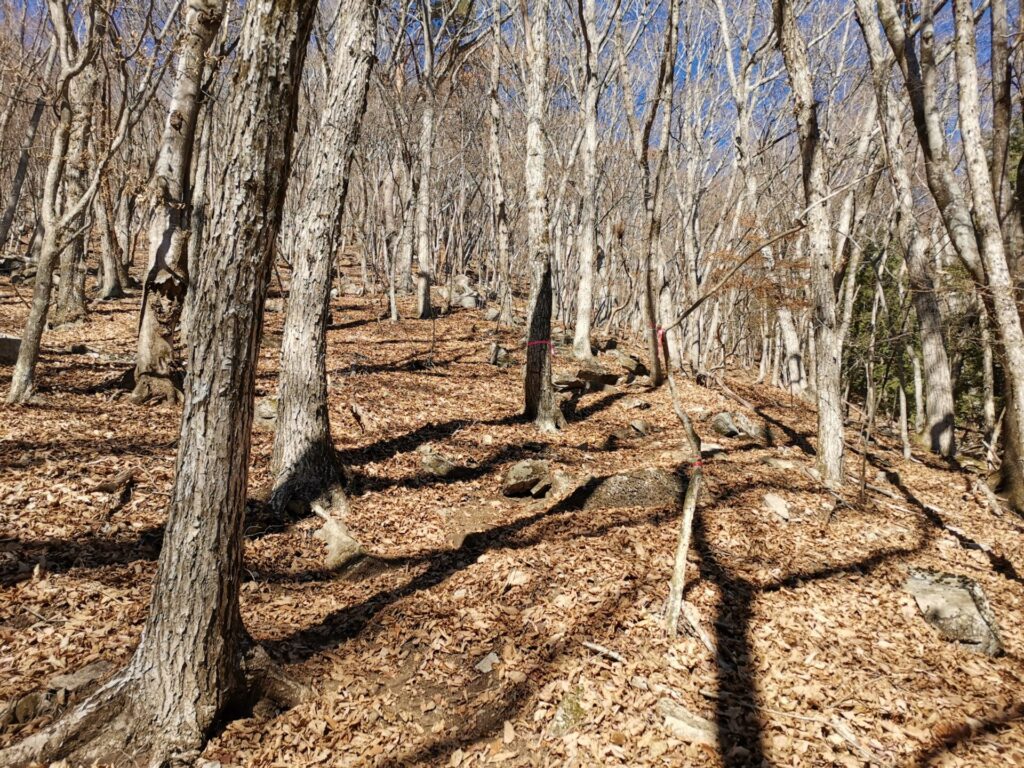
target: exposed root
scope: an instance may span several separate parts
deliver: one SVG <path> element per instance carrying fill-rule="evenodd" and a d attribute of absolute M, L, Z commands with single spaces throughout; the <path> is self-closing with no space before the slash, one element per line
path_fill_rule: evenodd
<path fill-rule="evenodd" d="M 328 548 L 324 566 L 330 570 L 342 569 L 360 560 L 365 554 L 360 542 L 352 536 L 345 522 L 348 511 L 347 500 L 340 486 L 335 486 L 322 497 L 311 504 L 312 511 L 324 520 L 323 526 L 313 536 L 324 542 Z"/>
<path fill-rule="evenodd" d="M 172 403 L 182 403 L 183 395 L 171 378 L 142 374 L 136 381 L 131 397 L 132 402 L 137 404 L 165 402 Z"/>

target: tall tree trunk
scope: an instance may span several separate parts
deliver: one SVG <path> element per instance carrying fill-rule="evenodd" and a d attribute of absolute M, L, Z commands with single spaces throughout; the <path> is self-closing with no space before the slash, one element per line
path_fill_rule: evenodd
<path fill-rule="evenodd" d="M 597 247 L 598 191 L 598 171 L 597 164 L 598 134 L 597 130 L 599 93 L 598 76 L 599 34 L 597 24 L 596 0 L 583 0 L 581 7 L 581 30 L 585 49 L 584 64 L 584 103 L 583 107 L 584 133 L 581 156 L 583 179 L 579 247 L 579 280 L 574 331 L 573 356 L 580 360 L 587 361 L 593 358 L 590 338 L 594 295 L 594 275 Z"/>
<path fill-rule="evenodd" d="M 0 219 L 0 249 L 6 244 L 20 202 L 23 185 L 28 173 L 30 154 L 46 103 L 41 95 L 36 101 L 19 151 L 19 157 L 14 176 L 8 203 Z"/>
<path fill-rule="evenodd" d="M 490 70 L 489 109 L 489 154 L 491 177 L 491 190 L 494 230 L 496 241 L 499 308 L 499 323 L 507 326 L 512 324 L 513 314 L 511 275 L 510 236 L 508 219 L 507 204 L 502 176 L 502 159 L 500 141 L 501 115 L 501 103 L 499 98 L 501 49 L 501 0 L 495 0 L 492 25 L 493 45 Z"/>
<path fill-rule="evenodd" d="M 531 269 L 531 289 L 528 308 L 528 330 L 524 384 L 525 396 L 525 414 L 542 432 L 557 431 L 565 422 L 555 398 L 551 378 L 551 361 L 554 350 L 551 334 L 552 292 L 552 275 L 549 232 L 546 166 L 546 150 L 542 124 L 547 102 L 548 32 L 549 0 L 535 0 L 526 19 L 526 37 L 528 72 L 526 85 L 527 123 L 525 172 L 529 261 Z"/>
<path fill-rule="evenodd" d="M 419 181 L 416 193 L 415 214 L 415 226 L 417 269 L 416 279 L 417 319 L 429 319 L 432 315 L 430 290 L 432 279 L 432 254 L 430 244 L 430 234 L 431 180 L 435 122 L 435 106 L 432 92 L 425 98 L 421 122 L 421 129 L 419 141 Z"/>
<path fill-rule="evenodd" d="M 1004 362 L 1007 419 L 1005 464 L 1016 476 L 1010 483 L 1015 488 L 1014 503 L 1018 506 L 1023 500 L 1018 492 L 1024 484 L 1021 478 L 1024 473 L 1024 430 L 1019 428 L 1024 422 L 1024 332 L 1015 299 L 1014 285 L 1009 270 L 996 201 L 992 187 L 984 137 L 981 129 L 974 19 L 971 3 L 958 0 L 954 4 L 955 29 L 954 48 L 957 77 L 959 118 L 966 170 L 969 181 L 980 254 L 987 280 L 987 291 L 994 322 L 999 332 Z"/>
<path fill-rule="evenodd" d="M 805 42 L 802 38 L 790 0 L 773 0 L 777 39 L 792 86 L 802 163 L 802 176 L 811 263 L 810 268 L 813 303 L 816 362 L 816 385 L 818 402 L 817 463 L 822 482 L 830 488 L 843 484 L 844 427 L 842 414 L 841 371 L 843 339 L 838 320 L 833 280 L 832 251 L 824 163 L 820 144 L 816 102 Z"/>
<path fill-rule="evenodd" d="M 189 281 L 188 251 L 190 200 L 190 175 L 206 54 L 220 26 L 224 13 L 224 0 L 190 0 L 180 41 L 176 76 L 151 183 L 152 207 L 148 235 L 148 264 L 144 285 L 136 355 L 135 388 L 131 397 L 136 402 L 181 398 L 173 377 L 180 374 L 180 365 L 175 358 L 174 341 Z"/>
<path fill-rule="evenodd" d="M 93 208 L 100 239 L 100 251 L 101 277 L 98 298 L 102 300 L 110 300 L 123 297 L 125 283 L 123 279 L 125 275 L 125 270 L 114 233 L 110 214 L 107 207 L 107 202 L 103 194 L 97 194 L 94 199 Z"/>
<path fill-rule="evenodd" d="M 189 364 L 174 487 L 150 608 L 139 645 L 125 669 L 64 718 L 17 745 L 0 752 L 0 765 L 18 766 L 67 758 L 74 763 L 106 762 L 110 755 L 126 755 L 147 765 L 194 761 L 215 723 L 248 691 L 244 675 L 246 637 L 239 611 L 244 516 L 256 369 L 264 305 L 287 179 L 300 76 L 315 7 L 313 0 L 279 0 L 245 5 L 238 51 L 238 62 L 226 111 L 223 181 L 212 207 L 211 226 L 196 270 L 193 335 L 189 340 Z"/>
<path fill-rule="evenodd" d="M 856 0 L 857 10 L 871 65 L 879 122 L 889 161 L 889 167 L 899 211 L 897 227 L 902 244 L 911 290 L 911 296 L 918 319 L 926 379 L 925 394 L 926 421 L 924 439 L 932 452 L 948 457 L 955 455 L 954 406 L 952 381 L 944 334 L 944 324 L 936 294 L 933 266 L 927 252 L 927 241 L 917 223 L 911 178 L 900 137 L 901 125 L 889 104 L 890 63 L 886 58 L 869 0 Z"/>
<path fill-rule="evenodd" d="M 64 210 L 72 207 L 84 196 L 89 185 L 90 170 L 93 160 L 90 148 L 95 104 L 99 85 L 98 72 L 94 61 L 89 61 L 68 85 L 68 97 L 72 112 L 66 164 L 64 170 Z M 51 321 L 54 326 L 77 322 L 85 318 L 87 311 L 85 293 L 86 264 L 88 240 L 88 209 L 84 208 L 67 226 L 72 241 L 61 251 L 59 259 L 60 281 Z"/>
<path fill-rule="evenodd" d="M 274 488 L 270 503 L 280 511 L 293 502 L 303 505 L 323 499 L 333 531 L 343 527 L 342 477 L 331 437 L 326 366 L 326 332 L 330 309 L 331 273 L 339 243 L 349 181 L 349 171 L 365 106 L 376 33 L 377 0 L 345 0 L 340 12 L 338 26 L 340 33 L 330 70 L 327 97 L 310 145 L 310 167 L 315 169 L 299 211 L 288 303 L 284 326 L 279 380 L 278 427 L 275 434 L 272 465 Z"/>

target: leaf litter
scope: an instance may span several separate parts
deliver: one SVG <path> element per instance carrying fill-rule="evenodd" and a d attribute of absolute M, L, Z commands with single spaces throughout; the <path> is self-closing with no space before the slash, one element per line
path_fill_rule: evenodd
<path fill-rule="evenodd" d="M 515 332 L 497 330 L 473 309 L 432 321 L 381 322 L 375 299 L 344 297 L 335 303 L 329 339 L 330 409 L 336 446 L 350 471 L 350 526 L 371 556 L 350 573 L 325 572 L 315 518 L 275 527 L 258 514 L 269 489 L 272 431 L 254 430 L 242 604 L 246 627 L 293 675 L 315 686 L 314 698 L 288 712 L 259 711 L 228 724 L 209 744 L 203 757 L 226 766 L 589 766 L 1024 765 L 1024 588 L 1024 525 L 1015 515 L 993 516 L 972 475 L 929 460 L 904 461 L 890 436 L 870 447 L 863 503 L 853 481 L 836 498 L 811 478 L 814 413 L 782 392 L 729 378 L 729 388 L 753 405 L 774 433 L 773 444 L 713 435 L 705 418 L 696 427 L 723 447 L 704 462 L 708 488 L 698 510 L 686 599 L 708 642 L 684 634 L 670 642 L 660 627 L 679 518 L 674 507 L 583 510 L 565 501 L 504 498 L 501 477 L 516 460 L 540 459 L 577 480 L 654 467 L 684 473 L 689 457 L 666 390 L 651 392 L 635 383 L 584 396 L 568 429 L 551 437 L 519 422 L 521 346 Z M 99 661 L 117 665 L 128 659 L 141 630 L 171 488 L 180 412 L 175 406 L 134 406 L 112 383 L 131 363 L 137 309 L 130 299 L 101 304 L 82 325 L 47 332 L 40 368 L 41 401 L 23 408 L 0 407 L 0 701 L 17 702 L 57 678 Z M 999 621 L 1006 653 L 990 659 L 945 641 L 923 621 L 902 585 L 910 567 L 959 573 L 981 584 Z M 719 390 L 680 381 L 684 405 L 696 415 L 736 410 L 736 401 Z M 61 712 L 61 702 L 0 729 L 3 745 L 36 730 Z M 715 739 L 680 739 L 661 712 L 689 713 Z M 278 349 L 264 343 L 256 396 L 274 396 Z M 6 295 L 0 301 L 0 331 L 19 333 L 24 306 Z M 427 445 L 456 465 L 443 479 L 424 470 L 419 446 Z M 634 419 L 639 399 L 651 434 L 607 441 Z M 512 351 L 513 365 L 501 369 L 486 360 L 493 340 Z M 267 338 L 280 334 L 282 299 L 273 297 L 267 314 Z M 766 492 L 788 504 L 790 520 L 763 514 Z M 554 370 L 572 374 L 571 359 L 559 349 Z M 862 456 L 851 448 L 849 472 L 858 477 Z"/>

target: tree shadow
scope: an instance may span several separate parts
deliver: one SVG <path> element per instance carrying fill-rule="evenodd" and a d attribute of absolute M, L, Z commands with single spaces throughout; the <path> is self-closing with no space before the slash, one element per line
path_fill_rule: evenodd
<path fill-rule="evenodd" d="M 638 518 L 615 519 L 580 530 L 566 515 L 580 510 L 604 478 L 594 478 L 551 507 L 485 531 L 467 534 L 459 548 L 434 550 L 409 557 L 372 557 L 369 573 L 427 565 L 425 570 L 398 587 L 380 591 L 359 604 L 339 609 L 315 625 L 299 630 L 284 638 L 264 643 L 272 653 L 291 662 L 304 660 L 316 653 L 333 648 L 359 635 L 382 610 L 397 601 L 438 585 L 475 562 L 483 553 L 494 550 L 523 550 L 547 542 L 563 539 L 597 538 L 611 530 L 663 522 L 675 517 L 679 510 L 650 510 Z M 299 581 L 322 575 L 331 578 L 334 574 L 319 572 L 307 572 L 298 574 L 261 574 L 261 581 Z"/>
<path fill-rule="evenodd" d="M 976 719 L 968 720 L 948 729 L 946 733 L 933 744 L 916 755 L 913 764 L 918 768 L 926 768 L 939 761 L 958 746 L 969 743 L 977 739 L 998 733 L 1002 730 L 1011 726 L 1024 718 L 1024 703 L 1016 702 L 1004 711 L 980 721 Z"/>

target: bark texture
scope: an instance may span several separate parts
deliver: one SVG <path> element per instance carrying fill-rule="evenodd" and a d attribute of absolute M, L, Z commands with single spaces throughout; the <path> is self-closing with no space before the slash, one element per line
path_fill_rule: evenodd
<path fill-rule="evenodd" d="M 239 612 L 243 517 L 245 506 L 256 364 L 264 304 L 287 178 L 299 80 L 315 6 L 313 0 L 278 0 L 273 3 L 251 3 L 245 6 L 236 69 L 231 88 L 221 186 L 211 206 L 211 226 L 197 266 L 194 333 L 189 342 L 189 367 L 176 470 L 166 531 L 148 616 L 138 648 L 126 668 L 69 715 L 20 744 L 0 752 L 0 765 L 17 766 L 66 758 L 76 763 L 127 761 L 156 766 L 172 762 L 192 763 L 215 723 L 246 690 L 243 671 L 245 635 Z"/>
<path fill-rule="evenodd" d="M 191 196 L 189 183 L 206 54 L 220 26 L 224 13 L 224 0 L 190 0 L 186 12 L 173 91 L 156 160 L 150 192 L 152 208 L 148 233 L 148 262 L 144 285 L 136 358 L 135 387 L 132 397 L 137 402 L 181 398 L 173 379 L 181 371 L 174 350 L 175 336 L 189 282 L 188 245 Z"/>
<path fill-rule="evenodd" d="M 281 510 L 291 501 L 311 502 L 341 483 L 341 473 L 335 455 L 329 420 L 326 357 L 326 334 L 330 305 L 331 271 L 338 245 L 349 180 L 349 171 L 366 103 L 370 69 L 373 62 L 377 11 L 377 0 L 345 0 L 338 19 L 340 33 L 331 65 L 328 97 L 311 141 L 311 164 L 316 170 L 303 198 L 308 203 L 300 209 L 295 242 L 292 277 L 283 334 L 279 379 L 278 426 L 275 434 L 272 469 L 275 482 L 271 505 Z"/>

